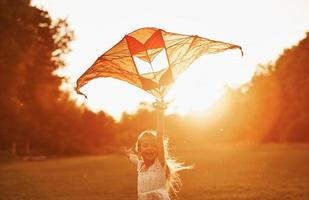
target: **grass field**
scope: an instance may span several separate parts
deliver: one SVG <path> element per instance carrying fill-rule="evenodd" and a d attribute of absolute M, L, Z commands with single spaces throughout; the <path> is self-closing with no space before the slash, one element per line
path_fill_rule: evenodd
<path fill-rule="evenodd" d="M 195 164 L 194 169 L 182 172 L 183 186 L 179 194 L 179 200 L 295 200 L 309 200 L 309 147 L 305 145 L 264 145 L 262 146 L 216 148 L 208 148 L 196 150 L 178 151 L 177 156 L 189 164 Z M 54 199 L 67 200 L 136 200 L 136 174 L 135 169 L 123 155 L 108 155 L 106 156 L 94 156 L 57 159 L 51 159 L 44 161 L 36 161 L 5 163 L 0 164 L 0 199 L 7 200 L 25 199 L 34 200 L 50 200 Z"/>

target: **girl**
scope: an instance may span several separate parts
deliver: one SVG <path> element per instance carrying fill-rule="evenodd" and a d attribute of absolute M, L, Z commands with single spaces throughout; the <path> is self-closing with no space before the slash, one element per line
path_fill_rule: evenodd
<path fill-rule="evenodd" d="M 177 173 L 178 171 L 191 168 L 175 161 L 175 160 L 169 157 L 167 149 L 168 144 L 167 139 L 163 140 L 162 127 L 162 123 L 159 122 L 158 126 L 160 131 L 158 132 L 151 130 L 147 130 L 141 133 L 138 137 L 136 144 L 135 150 L 137 153 L 136 155 L 132 150 L 128 152 L 128 157 L 137 167 L 138 178 L 137 182 L 138 200 L 170 200 L 169 193 L 169 188 L 176 194 L 181 182 Z"/>

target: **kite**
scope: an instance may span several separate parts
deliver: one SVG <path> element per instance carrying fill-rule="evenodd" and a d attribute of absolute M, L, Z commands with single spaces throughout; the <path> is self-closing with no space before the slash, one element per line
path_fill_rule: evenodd
<path fill-rule="evenodd" d="M 156 28 L 141 28 L 126 35 L 114 46 L 98 58 L 94 63 L 77 81 L 77 85 L 76 89 L 77 93 L 82 94 L 80 89 L 91 80 L 102 77 L 109 77 L 125 81 L 148 92 L 161 101 L 177 78 L 198 58 L 205 54 L 213 54 L 222 52 L 231 49 L 240 49 L 243 56 L 242 47 L 232 44 L 208 39 L 194 35 L 187 35 L 169 32 Z"/>

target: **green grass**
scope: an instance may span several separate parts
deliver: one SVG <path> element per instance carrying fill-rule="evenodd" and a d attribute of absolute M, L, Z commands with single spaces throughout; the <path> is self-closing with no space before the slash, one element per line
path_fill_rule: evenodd
<path fill-rule="evenodd" d="M 190 164 L 195 164 L 194 169 L 182 172 L 183 186 L 179 194 L 179 200 L 286 200 L 304 200 L 309 199 L 309 147 L 297 145 L 280 146 L 276 145 L 265 145 L 247 148 L 231 147 L 222 149 L 216 148 L 209 148 L 181 151 L 177 153 L 178 157 Z M 17 199 L 46 200 L 58 199 L 69 200 L 79 200 L 83 199 L 92 200 L 136 200 L 136 170 L 123 155 L 108 155 L 106 156 L 95 156 L 38 161 L 6 163 L 0 165 L 0 199 L 9 200 Z"/>

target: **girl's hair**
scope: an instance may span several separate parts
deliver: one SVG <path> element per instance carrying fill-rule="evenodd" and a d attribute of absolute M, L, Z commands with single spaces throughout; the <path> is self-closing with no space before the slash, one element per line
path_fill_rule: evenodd
<path fill-rule="evenodd" d="M 177 196 L 177 191 L 178 193 L 181 186 L 181 180 L 179 175 L 178 172 L 185 169 L 192 169 L 192 166 L 185 166 L 183 162 L 178 162 L 174 157 L 170 155 L 169 148 L 168 138 L 165 137 L 163 140 L 163 147 L 165 160 L 167 168 L 167 175 L 168 181 L 167 188 L 172 190 L 175 195 Z M 141 139 L 146 136 L 158 137 L 157 136 L 157 132 L 154 130 L 144 130 L 138 137 L 135 147 L 136 152 L 140 152 Z"/>

